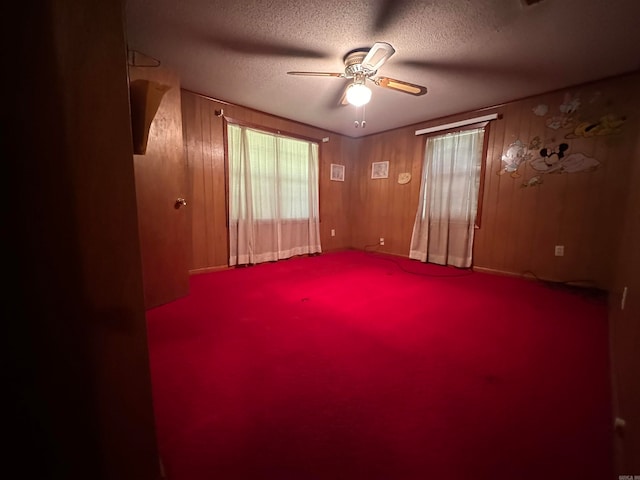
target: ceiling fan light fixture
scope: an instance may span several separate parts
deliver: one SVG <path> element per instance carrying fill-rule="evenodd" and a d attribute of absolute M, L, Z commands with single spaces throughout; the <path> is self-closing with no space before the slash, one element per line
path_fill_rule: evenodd
<path fill-rule="evenodd" d="M 346 94 L 346 98 L 349 103 L 355 106 L 361 106 L 366 104 L 370 101 L 372 93 L 370 89 L 366 85 L 359 83 L 352 83 L 347 89 Z"/>

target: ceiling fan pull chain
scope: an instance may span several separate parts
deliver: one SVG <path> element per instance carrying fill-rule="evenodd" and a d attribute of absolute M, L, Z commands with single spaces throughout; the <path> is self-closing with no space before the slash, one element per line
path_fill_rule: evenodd
<path fill-rule="evenodd" d="M 365 106 L 362 106 L 362 121 L 360 122 L 357 120 L 354 121 L 354 127 L 357 128 L 361 127 L 364 128 L 366 127 L 365 112 Z M 359 108 L 360 107 L 356 107 L 356 116 L 357 116 Z"/>

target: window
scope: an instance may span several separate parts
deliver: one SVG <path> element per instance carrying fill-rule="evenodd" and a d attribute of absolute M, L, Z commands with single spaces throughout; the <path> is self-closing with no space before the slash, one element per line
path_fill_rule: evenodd
<path fill-rule="evenodd" d="M 293 138 L 276 135 L 232 124 L 228 124 L 229 164 L 230 188 L 237 186 L 242 189 L 251 189 L 245 193 L 251 201 L 253 218 L 257 220 L 290 219 L 309 219 L 314 209 L 310 202 L 310 178 L 315 178 L 317 183 L 317 168 L 318 144 Z M 230 202 L 230 219 L 238 219 L 247 199 L 243 194 L 240 202 Z M 242 150 L 232 146 L 242 144 L 242 134 L 245 135 L 243 147 L 248 154 L 246 159 L 242 159 Z M 317 193 L 314 200 L 317 205 Z M 235 199 L 237 195 L 229 195 Z M 309 170 L 315 169 L 316 173 Z M 244 180 L 240 182 L 242 175 Z"/>
<path fill-rule="evenodd" d="M 319 230 L 318 143 L 274 134 L 234 124 L 228 124 L 227 137 L 229 176 L 229 217 L 230 265 L 253 263 L 276 260 L 306 253 L 317 253 L 321 251 Z"/>
<path fill-rule="evenodd" d="M 428 138 L 426 144 L 419 201 L 410 248 L 410 258 L 446 265 L 453 265 L 466 268 L 471 265 L 474 230 L 477 215 L 482 171 L 485 131 L 483 127 Z"/>
<path fill-rule="evenodd" d="M 427 183 L 438 186 L 426 191 L 421 199 L 422 203 L 422 218 L 429 216 L 434 219 L 467 220 L 471 214 L 475 222 L 482 167 L 482 150 L 484 129 L 474 129 L 427 138 L 427 143 L 423 178 Z M 446 201 L 434 202 L 436 196 L 446 196 Z M 427 203 L 432 205 L 431 209 L 427 209 Z"/>

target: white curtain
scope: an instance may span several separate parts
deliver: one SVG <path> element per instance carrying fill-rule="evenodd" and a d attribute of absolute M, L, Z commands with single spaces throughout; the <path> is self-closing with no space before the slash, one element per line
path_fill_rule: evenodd
<path fill-rule="evenodd" d="M 287 258 L 296 255 L 321 252 L 319 226 L 318 175 L 318 144 L 268 133 L 229 123 L 227 139 L 229 166 L 229 213 L 230 265 L 259 263 Z"/>
<path fill-rule="evenodd" d="M 427 138 L 419 201 L 410 248 L 410 257 L 421 261 L 467 268 L 472 265 L 472 251 L 482 160 L 484 128 L 479 128 Z"/>

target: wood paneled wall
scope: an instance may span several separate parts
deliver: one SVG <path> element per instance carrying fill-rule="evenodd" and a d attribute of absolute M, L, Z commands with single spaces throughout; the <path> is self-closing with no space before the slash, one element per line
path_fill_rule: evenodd
<path fill-rule="evenodd" d="M 246 108 L 217 101 L 183 90 L 182 94 L 183 126 L 185 145 L 185 156 L 188 168 L 189 218 L 192 234 L 190 272 L 201 272 L 223 267 L 228 264 L 228 241 L 224 131 L 224 117 L 272 130 L 276 130 L 318 140 L 320 148 L 320 192 L 321 242 L 323 251 L 343 249 L 351 246 L 351 226 L 347 213 L 352 185 L 356 179 L 352 167 L 357 141 L 336 134 Z M 330 167 L 332 163 L 345 165 L 345 182 L 330 181 Z M 331 236 L 331 229 L 335 230 L 335 236 Z M 322 138 L 329 138 L 323 143 Z"/>
<path fill-rule="evenodd" d="M 357 249 L 372 248 L 378 251 L 408 256 L 409 248 L 420 188 L 421 159 L 424 149 L 424 143 L 414 135 L 415 128 L 409 127 L 395 130 L 359 139 L 357 162 L 354 167 L 357 177 L 349 212 L 353 225 L 353 247 Z M 372 162 L 389 161 L 389 177 L 382 179 L 372 179 Z M 412 178 L 409 183 L 402 185 L 397 182 L 399 173 L 412 173 Z M 385 246 L 377 246 L 381 237 L 385 239 Z"/>
<path fill-rule="evenodd" d="M 532 273 L 540 278 L 580 283 L 605 288 L 611 283 L 611 258 L 615 254 L 622 221 L 621 204 L 626 187 L 631 155 L 638 129 L 638 86 L 640 81 L 638 75 L 560 91 L 509 104 L 500 109 L 503 118 L 492 125 L 485 180 L 485 191 L 481 230 L 477 231 L 474 253 L 475 266 L 499 271 L 520 274 Z M 581 153 L 601 162 L 594 171 L 539 175 L 543 183 L 537 186 L 523 186 L 537 174 L 529 165 L 518 170 L 522 177 L 514 178 L 507 174 L 497 175 L 502 167 L 501 157 L 511 143 L 519 139 L 526 144 L 536 137 L 540 138 L 542 148 L 564 142 L 570 145 L 565 154 Z M 557 115 L 567 93 L 581 101 L 578 118 L 596 121 L 606 114 L 613 114 L 626 119 L 619 134 L 566 139 L 574 133 L 572 129 L 550 129 L 545 123 L 549 116 L 536 116 L 532 110 L 539 105 L 547 105 L 551 114 Z M 554 245 L 565 245 L 565 255 L 559 258 L 554 255 Z"/>
<path fill-rule="evenodd" d="M 628 197 L 623 207 L 625 212 L 625 221 L 614 274 L 614 281 L 610 293 L 610 335 L 612 356 L 614 397 L 614 415 L 626 421 L 626 427 L 619 430 L 616 439 L 616 467 L 618 475 L 627 475 L 631 472 L 640 472 L 640 374 L 640 292 L 640 187 L 640 134 L 633 159 L 634 166 L 628 181 Z M 621 307 L 625 295 L 624 308 Z"/>
<path fill-rule="evenodd" d="M 5 211 L 9 249 L 5 311 L 9 356 L 5 398 L 10 402 L 9 430 L 4 430 L 9 444 L 3 464 L 5 471 L 18 471 L 21 478 L 158 480 L 161 475 L 152 399 L 137 213 L 127 76 L 126 49 L 122 2 L 115 0 L 100 2 L 46 0 L 14 4 L 9 34 L 17 51 L 10 66 L 20 72 L 20 81 L 13 82 L 8 100 L 6 145 L 8 198 L 12 202 Z"/>
<path fill-rule="evenodd" d="M 475 231 L 474 265 L 478 268 L 517 275 L 534 275 L 539 278 L 579 283 L 605 288 L 611 283 L 611 258 L 615 253 L 622 220 L 621 204 L 626 188 L 626 182 L 639 123 L 638 94 L 640 75 L 634 74 L 513 102 L 493 108 L 458 115 L 374 135 L 358 140 L 358 155 L 354 169 L 357 173 L 349 215 L 353 223 L 353 247 L 358 248 L 377 243 L 380 236 L 385 238 L 385 245 L 377 247 L 378 251 L 407 256 L 418 199 L 425 138 L 414 134 L 415 130 L 493 112 L 500 113 L 501 119 L 491 122 L 485 175 L 481 227 Z M 519 178 L 497 174 L 502 168 L 501 157 L 511 143 L 519 139 L 526 145 L 537 136 L 542 144 L 533 153 L 538 157 L 540 148 L 563 142 L 571 144 L 567 153 L 578 152 L 597 159 L 601 163 L 594 171 L 575 173 L 541 175 L 542 185 L 524 186 L 537 173 L 529 166 L 519 168 Z M 596 121 L 607 113 L 626 118 L 620 134 L 567 139 L 570 129 L 553 129 L 546 126 L 546 118 L 561 113 L 559 109 L 567 93 L 581 100 L 578 119 Z M 390 160 L 390 175 L 388 179 L 371 180 L 371 162 Z M 408 185 L 397 184 L 397 174 L 412 171 L 413 177 Z M 548 105 L 549 115 L 539 116 L 531 111 L 540 104 Z M 565 245 L 565 255 L 559 258 L 554 255 L 554 245 Z"/>

